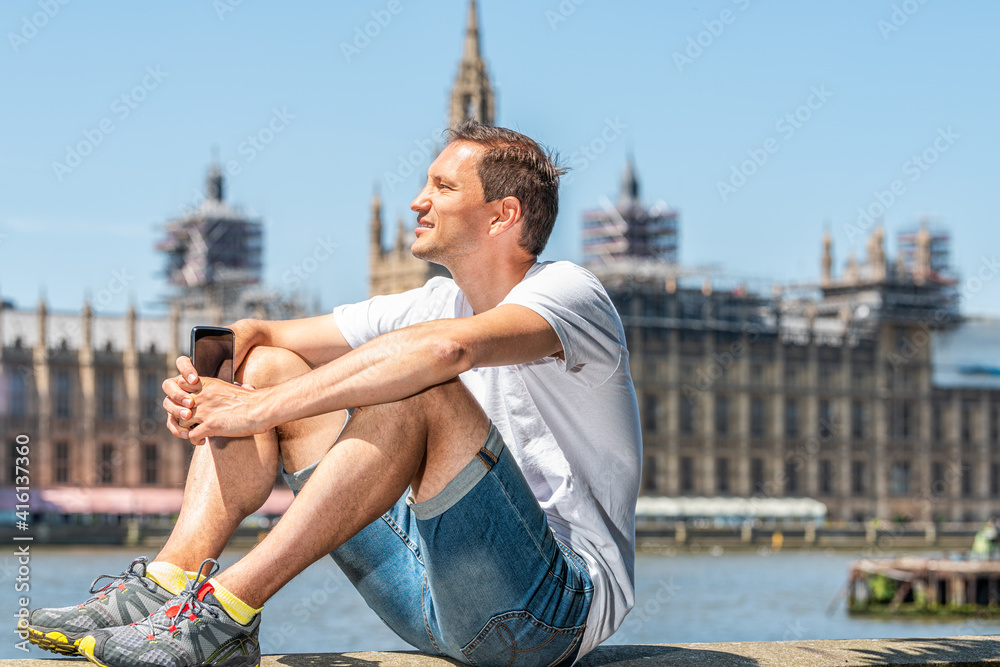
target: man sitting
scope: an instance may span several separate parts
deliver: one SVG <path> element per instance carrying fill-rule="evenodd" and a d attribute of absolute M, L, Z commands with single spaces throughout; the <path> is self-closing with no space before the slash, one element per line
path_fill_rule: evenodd
<path fill-rule="evenodd" d="M 263 602 L 328 551 L 386 625 L 418 649 L 479 665 L 569 665 L 613 633 L 633 604 L 634 516 L 642 454 L 638 412 L 621 321 L 601 284 L 591 273 L 569 262 L 538 263 L 557 216 L 559 169 L 536 142 L 514 131 L 469 122 L 453 130 L 450 141 L 428 170 L 427 184 L 410 205 L 417 215 L 412 254 L 448 267 L 454 279 L 433 278 L 422 289 L 338 307 L 331 315 L 286 322 L 240 321 L 235 324 L 238 385 L 196 376 L 189 358 L 178 358 L 179 375 L 164 382 L 169 431 L 196 444 L 180 516 L 165 546 L 149 566 L 139 563 L 81 607 L 32 612 L 32 641 L 62 651 L 78 650 L 96 664 L 118 667 L 256 666 L 259 661 L 258 630 Z M 271 491 L 279 460 L 296 498 L 278 524 L 255 549 L 218 576 L 195 576 L 206 560 L 217 558 L 241 521 L 261 506 Z"/>

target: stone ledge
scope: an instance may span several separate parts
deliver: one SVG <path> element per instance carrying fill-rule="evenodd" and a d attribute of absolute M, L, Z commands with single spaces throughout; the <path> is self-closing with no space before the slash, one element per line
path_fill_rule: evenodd
<path fill-rule="evenodd" d="M 965 667 L 1000 664 L 1000 636 L 964 636 L 959 637 L 912 639 L 834 640 L 657 645 L 602 646 L 589 654 L 577 665 L 584 667 L 665 667 L 702 665 L 728 667 L 846 667 L 878 665 L 912 666 L 921 665 L 953 665 Z M 263 656 L 261 667 L 438 667 L 461 664 L 456 661 L 407 652 L 366 652 L 362 653 L 295 654 Z M 0 661 L 1 667 L 55 667 L 56 660 L 77 666 L 87 663 L 81 659 L 61 660 L 54 656 L 50 659 L 16 659 Z"/>

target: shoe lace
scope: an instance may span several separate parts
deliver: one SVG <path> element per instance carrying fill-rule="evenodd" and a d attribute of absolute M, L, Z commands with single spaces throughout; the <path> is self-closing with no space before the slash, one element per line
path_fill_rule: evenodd
<path fill-rule="evenodd" d="M 143 622 L 148 628 L 147 634 L 150 639 L 159 632 L 165 631 L 171 633 L 177 630 L 174 618 L 183 614 L 187 613 L 188 620 L 195 621 L 198 616 L 206 613 L 213 618 L 219 618 L 219 610 L 213 605 L 203 602 L 198 596 L 201 586 L 220 569 L 219 563 L 214 559 L 209 558 L 204 560 L 198 570 L 198 574 L 195 579 L 189 581 L 186 587 L 181 593 L 170 600 L 170 606 L 163 609 L 159 612 L 150 615 Z M 162 612 L 164 619 L 170 622 L 168 626 L 158 622 Z M 201 574 L 206 564 L 212 564 L 207 574 Z"/>
<path fill-rule="evenodd" d="M 92 583 L 89 592 L 92 594 L 99 594 L 118 584 L 124 584 L 134 580 L 139 582 L 148 589 L 151 587 L 145 581 L 146 566 L 145 563 L 147 559 L 145 556 L 135 558 L 127 569 L 118 575 L 104 574 L 97 577 Z M 106 584 L 99 586 L 99 582 L 103 579 L 111 580 Z"/>

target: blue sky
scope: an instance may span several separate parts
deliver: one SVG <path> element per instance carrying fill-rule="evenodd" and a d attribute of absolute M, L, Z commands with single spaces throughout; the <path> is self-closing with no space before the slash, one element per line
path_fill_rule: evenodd
<path fill-rule="evenodd" d="M 994 280 L 994 256 L 1000 253 L 1000 205 L 996 196 L 1000 51 L 995 38 L 1000 6 L 987 0 L 847 0 L 837 3 L 746 0 L 611 3 L 606 0 L 479 0 L 484 52 L 498 93 L 498 122 L 536 137 L 577 169 L 563 189 L 560 218 L 545 257 L 579 259 L 579 216 L 605 196 L 615 198 L 626 154 L 634 154 L 646 201 L 662 200 L 681 211 L 681 260 L 759 283 L 816 281 L 823 228 L 833 233 L 836 264 L 841 268 L 850 247 L 863 251 L 859 213 L 900 183 L 884 217 L 889 237 L 926 216 L 952 232 L 953 265 L 963 278 L 981 277 L 966 301 L 966 312 L 1000 316 L 1000 279 Z M 390 229 L 399 215 L 412 224 L 408 203 L 422 183 L 422 172 L 398 180 L 400 163 L 445 124 L 446 100 L 461 52 L 466 0 L 265 3 L 260 0 L 183 0 L 167 3 L 12 0 L 0 6 L 0 77 L 5 89 L 0 122 L 0 294 L 30 308 L 44 291 L 55 310 L 79 310 L 86 293 L 111 292 L 98 310 L 121 313 L 131 299 L 149 314 L 165 289 L 155 248 L 159 225 L 196 202 L 213 150 L 241 168 L 228 182 L 228 198 L 266 221 L 265 276 L 272 287 L 287 288 L 286 274 L 320 246 L 337 248 L 301 285 L 306 297 L 327 307 L 365 297 L 369 206 L 373 187 L 380 186 Z M 374 16 L 386 23 L 357 53 L 344 50 Z M 68 147 L 90 141 L 95 149 L 67 172 Z M 273 123 L 283 129 L 257 151 L 246 140 Z M 753 175 L 732 180 L 741 166 Z"/>

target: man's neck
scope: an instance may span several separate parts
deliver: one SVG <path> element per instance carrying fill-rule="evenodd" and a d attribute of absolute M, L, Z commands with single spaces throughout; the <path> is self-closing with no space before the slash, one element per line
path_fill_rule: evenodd
<path fill-rule="evenodd" d="M 538 261 L 533 257 L 516 263 L 489 264 L 452 269 L 452 275 L 476 315 L 482 313 L 497 306 L 524 277 L 530 268 Z"/>

